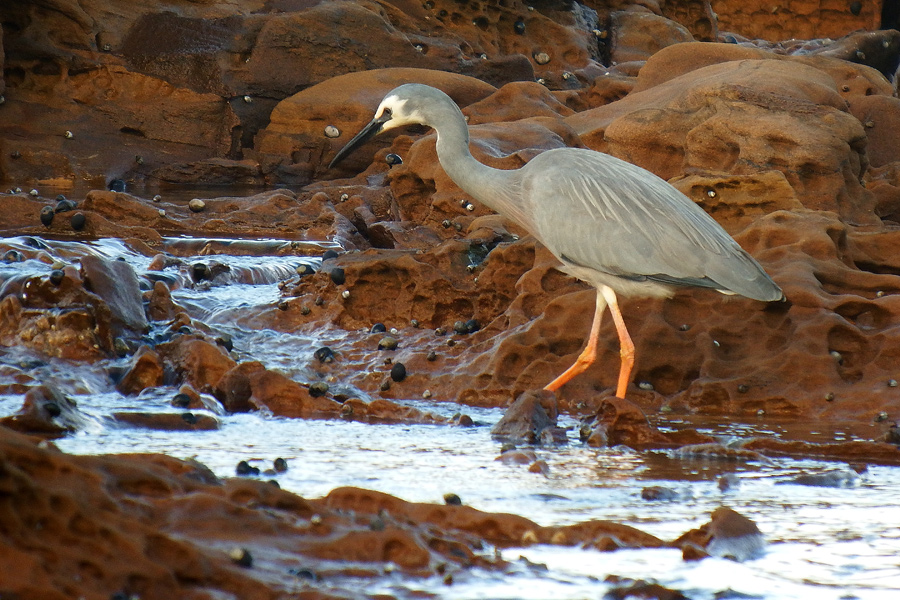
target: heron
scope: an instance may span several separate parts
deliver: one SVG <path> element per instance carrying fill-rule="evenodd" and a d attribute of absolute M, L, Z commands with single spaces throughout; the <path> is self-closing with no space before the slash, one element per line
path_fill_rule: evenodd
<path fill-rule="evenodd" d="M 575 363 L 543 388 L 555 392 L 595 362 L 603 313 L 609 308 L 619 339 L 621 361 L 615 396 L 624 398 L 635 360 L 635 348 L 620 310 L 618 297 L 670 298 L 679 287 L 697 287 L 768 302 L 783 300 L 783 292 L 754 258 L 744 251 L 724 229 L 698 205 L 667 182 L 647 170 L 607 154 L 583 148 L 556 148 L 540 153 L 519 169 L 495 169 L 480 162 L 470 153 L 468 123 L 456 103 L 445 93 L 427 85 L 408 83 L 391 90 L 379 104 L 372 120 L 335 155 L 328 168 L 332 168 L 358 147 L 381 132 L 411 124 L 423 125 L 436 130 L 436 151 L 441 166 L 454 183 L 472 197 L 531 233 L 561 264 L 558 269 L 597 288 L 596 304 L 588 341 Z"/>

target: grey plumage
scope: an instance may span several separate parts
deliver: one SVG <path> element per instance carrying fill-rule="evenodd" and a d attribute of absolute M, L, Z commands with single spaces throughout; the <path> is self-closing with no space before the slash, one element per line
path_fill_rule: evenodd
<path fill-rule="evenodd" d="M 471 196 L 527 229 L 561 261 L 561 269 L 598 288 L 597 307 L 590 342 L 574 366 L 546 387 L 554 391 L 593 362 L 602 311 L 609 305 L 622 343 L 623 362 L 616 395 L 623 396 L 633 361 L 633 346 L 618 311 L 616 296 L 669 297 L 678 286 L 699 286 L 763 301 L 782 300 L 782 291 L 763 270 L 705 211 L 661 178 L 641 168 L 611 156 L 591 150 L 564 148 L 542 152 L 519 170 L 496 170 L 475 160 L 468 149 L 468 128 L 459 107 L 443 92 L 422 84 L 406 84 L 391 91 L 378 107 L 374 120 L 336 155 L 333 166 L 356 147 L 383 130 L 414 123 L 432 126 L 437 132 L 436 148 L 440 163 L 451 179 Z"/>

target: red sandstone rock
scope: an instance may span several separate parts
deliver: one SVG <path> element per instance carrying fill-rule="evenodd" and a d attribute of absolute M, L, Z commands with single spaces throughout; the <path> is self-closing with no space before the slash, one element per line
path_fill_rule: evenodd
<path fill-rule="evenodd" d="M 148 328 L 148 324 L 142 304 L 140 288 L 134 271 L 126 262 L 109 260 L 91 255 L 86 255 L 81 259 L 82 275 L 86 287 L 105 301 L 109 307 L 114 335 L 124 335 L 132 337 L 145 333 Z"/>
<path fill-rule="evenodd" d="M 137 394 L 147 388 L 162 385 L 164 376 L 164 366 L 159 354 L 143 344 L 135 353 L 124 375 L 116 384 L 116 389 L 123 394 Z"/>
<path fill-rule="evenodd" d="M 556 427 L 558 411 L 554 394 L 544 390 L 527 392 L 515 400 L 491 431 L 492 436 L 512 439 L 529 443 L 537 443 L 541 438 L 542 432 L 546 429 Z"/>
<path fill-rule="evenodd" d="M 226 353 L 223 349 L 204 339 L 200 339 L 192 336 L 182 335 L 171 341 L 157 345 L 156 349 L 164 359 L 170 363 L 178 377 L 200 391 L 211 391 L 226 372 L 233 368 L 236 364 Z"/>
<path fill-rule="evenodd" d="M 24 398 L 24 403 L 17 413 L 0 419 L 0 425 L 18 431 L 39 436 L 58 437 L 77 430 L 84 426 L 86 419 L 78 408 L 76 403 L 51 385 L 40 385 L 29 389 Z"/>

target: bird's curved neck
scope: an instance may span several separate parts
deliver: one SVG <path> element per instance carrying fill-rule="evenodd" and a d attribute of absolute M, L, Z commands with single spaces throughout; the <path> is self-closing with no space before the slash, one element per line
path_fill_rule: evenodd
<path fill-rule="evenodd" d="M 521 205 L 517 192 L 518 185 L 517 170 L 505 170 L 492 168 L 480 162 L 472 156 L 469 147 L 468 127 L 462 115 L 458 113 L 458 118 L 446 120 L 441 126 L 436 128 L 437 136 L 436 148 L 439 161 L 446 173 L 457 185 L 474 198 L 488 207 L 526 227 L 530 226 L 525 217 L 526 212 Z"/>

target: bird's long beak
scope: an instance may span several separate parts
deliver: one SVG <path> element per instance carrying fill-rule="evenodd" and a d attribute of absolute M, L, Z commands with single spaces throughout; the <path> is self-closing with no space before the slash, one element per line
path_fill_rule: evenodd
<path fill-rule="evenodd" d="M 386 111 L 380 116 L 375 118 L 358 133 L 338 152 L 330 163 L 328 168 L 332 168 L 340 162 L 358 147 L 381 132 L 385 123 L 387 123 L 391 118 L 390 112 Z"/>

